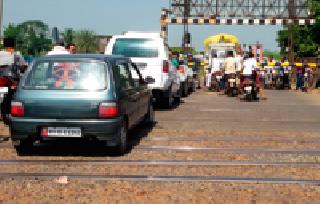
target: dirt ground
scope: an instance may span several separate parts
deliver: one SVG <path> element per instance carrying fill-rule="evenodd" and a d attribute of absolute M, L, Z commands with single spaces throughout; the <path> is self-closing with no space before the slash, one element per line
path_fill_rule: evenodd
<path fill-rule="evenodd" d="M 266 91 L 267 100 L 256 102 L 241 102 L 237 99 L 198 89 L 197 92 L 184 99 L 173 110 L 156 109 L 156 125 L 151 129 L 139 127 L 130 132 L 132 148 L 126 155 L 119 157 L 103 147 L 85 143 L 49 144 L 35 146 L 33 152 L 26 156 L 17 156 L 8 139 L 9 134 L 8 127 L 0 124 L 0 203 L 318 203 L 320 198 L 320 133 L 320 95 L 316 93 L 305 93 L 293 91 Z M 198 180 L 188 181 L 182 179 L 178 181 L 156 180 L 156 176 L 177 176 L 177 178 L 197 176 L 204 179 L 211 175 L 215 178 L 225 178 L 225 180 L 213 181 Z M 121 163 L 111 164 L 98 163 L 105 161 L 145 161 L 152 162 L 167 161 L 174 162 L 183 161 L 184 165 L 138 164 Z M 149 176 L 147 180 L 116 179 L 112 180 L 96 179 L 107 175 L 128 176 Z M 205 148 L 240 149 L 240 152 L 197 151 L 193 148 Z M 205 162 L 220 161 L 231 162 L 227 165 L 198 165 L 187 162 L 201 161 Z M 160 150 L 149 148 L 158 146 L 184 149 L 179 151 L 164 149 Z M 245 161 L 263 163 L 252 165 L 240 165 Z M 268 163 L 297 162 L 287 165 L 263 164 Z M 256 179 L 267 179 L 275 182 L 256 182 Z M 287 149 L 291 151 L 267 152 L 272 149 L 280 150 Z M 76 174 L 89 177 L 83 178 L 72 177 Z M 295 181 L 315 181 L 314 184 Z M 281 182 L 283 178 L 293 182 Z M 55 176 L 40 176 L 47 174 L 55 174 Z M 237 182 L 231 178 L 244 179 Z M 250 149 L 258 150 L 250 154 Z M 22 172 L 24 176 L 16 176 Z M 60 161 L 61 163 L 49 163 Z"/>

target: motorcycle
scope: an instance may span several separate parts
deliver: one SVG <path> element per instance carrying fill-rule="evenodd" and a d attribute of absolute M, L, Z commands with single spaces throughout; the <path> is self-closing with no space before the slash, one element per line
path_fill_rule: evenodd
<path fill-rule="evenodd" d="M 9 120 L 8 116 L 10 113 L 11 101 L 15 91 L 18 84 L 18 81 L 15 80 L 9 77 L 1 76 L 0 77 L 0 94 L 1 112 L 1 118 L 4 123 L 8 125 L 9 124 Z"/>
<path fill-rule="evenodd" d="M 258 100 L 258 89 L 256 85 L 255 81 L 252 76 L 244 76 L 243 81 L 243 88 L 242 93 L 243 91 L 243 97 L 241 99 L 248 101 Z"/>
<path fill-rule="evenodd" d="M 233 97 L 237 95 L 238 95 L 238 86 L 240 81 L 236 74 L 229 74 L 227 78 L 227 84 L 225 92 L 226 92 L 225 94 L 231 97 Z"/>
<path fill-rule="evenodd" d="M 274 85 L 275 89 L 279 90 L 284 89 L 284 77 L 283 68 L 279 67 L 275 67 L 274 80 Z"/>
<path fill-rule="evenodd" d="M 223 76 L 222 75 L 220 72 L 214 72 L 211 76 L 211 84 L 210 89 L 214 91 L 219 92 L 220 90 L 220 81 L 221 81 Z"/>
<path fill-rule="evenodd" d="M 21 67 L 14 65 L 4 65 L 0 66 L 0 97 L 1 111 L 0 109 L 1 117 L 2 121 L 7 125 L 9 124 L 9 117 L 11 106 L 11 101 L 14 94 L 16 90 L 16 88 L 19 82 L 20 77 L 20 73 L 24 72 L 25 68 L 25 66 L 21 66 Z"/>
<path fill-rule="evenodd" d="M 266 90 L 267 89 L 271 89 L 272 87 L 272 67 L 267 67 L 269 66 L 265 67 L 265 79 L 264 81 Z"/>

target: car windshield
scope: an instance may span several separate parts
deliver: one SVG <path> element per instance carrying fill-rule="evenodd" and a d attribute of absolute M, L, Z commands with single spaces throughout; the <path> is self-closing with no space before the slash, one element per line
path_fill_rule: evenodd
<path fill-rule="evenodd" d="M 118 55 L 122 55 L 128 57 L 153 58 L 158 57 L 159 53 L 157 45 L 154 40 L 150 39 L 144 39 L 124 38 L 119 38 L 121 39 L 117 39 L 113 48 L 112 54 Z"/>
<path fill-rule="evenodd" d="M 100 62 L 94 62 L 72 61 L 42 61 L 34 64 L 30 72 L 29 72 L 23 85 L 24 89 L 39 89 L 56 90 L 60 89 L 65 90 L 97 90 L 106 88 L 106 74 L 105 70 L 104 63 Z"/>

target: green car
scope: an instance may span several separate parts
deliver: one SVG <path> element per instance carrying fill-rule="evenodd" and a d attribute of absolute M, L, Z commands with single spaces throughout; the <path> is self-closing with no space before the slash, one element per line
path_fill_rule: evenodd
<path fill-rule="evenodd" d="M 127 130 L 143 121 L 149 125 L 154 123 L 154 116 L 152 94 L 147 88 L 147 84 L 153 82 L 152 78 L 143 79 L 138 69 L 128 58 L 120 56 L 94 55 L 53 55 L 37 59 L 24 75 L 15 94 L 11 104 L 10 126 L 11 138 L 18 154 L 25 153 L 31 149 L 34 141 L 44 141 L 53 139 L 70 138 L 96 139 L 116 148 L 119 154 L 125 154 L 128 145 Z"/>

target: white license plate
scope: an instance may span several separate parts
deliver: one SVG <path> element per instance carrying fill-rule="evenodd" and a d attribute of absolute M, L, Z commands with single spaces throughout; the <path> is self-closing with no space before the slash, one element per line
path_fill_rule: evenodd
<path fill-rule="evenodd" d="M 243 88 L 247 91 L 251 91 L 252 89 L 252 87 L 251 86 L 247 86 Z"/>
<path fill-rule="evenodd" d="M 8 93 L 8 87 L 0 87 L 0 93 Z"/>
<path fill-rule="evenodd" d="M 44 137 L 68 138 L 78 138 L 82 137 L 82 133 L 81 128 L 75 127 L 46 127 L 48 128 L 43 128 L 41 134 Z"/>

